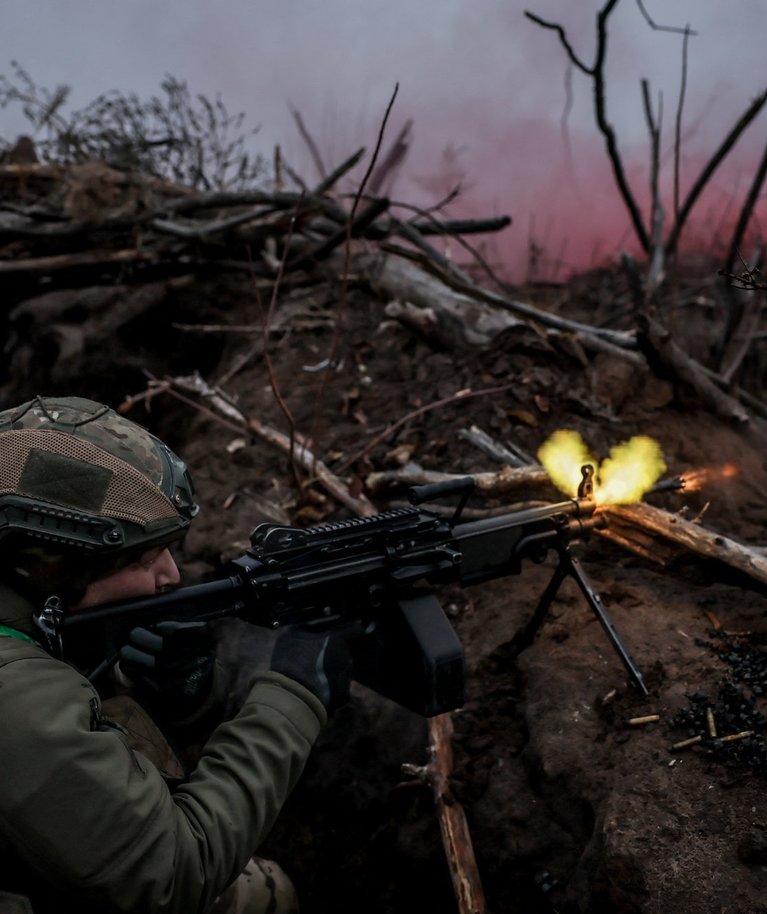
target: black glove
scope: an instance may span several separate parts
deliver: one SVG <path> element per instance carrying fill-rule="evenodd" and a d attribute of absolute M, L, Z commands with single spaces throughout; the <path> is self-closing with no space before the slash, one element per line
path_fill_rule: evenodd
<path fill-rule="evenodd" d="M 215 658 L 215 641 L 210 625 L 206 622 L 185 622 L 165 620 L 148 627 L 137 627 L 130 632 L 129 641 L 120 651 L 119 669 L 138 686 L 142 687 L 168 705 L 172 704 L 175 714 L 180 718 L 190 714 L 205 701 L 211 689 Z"/>
<path fill-rule="evenodd" d="M 286 627 L 278 632 L 270 664 L 271 670 L 282 674 L 298 682 L 318 697 L 329 713 L 348 701 L 352 668 L 351 654 L 345 637 L 329 629 L 319 632 L 297 627 Z"/>

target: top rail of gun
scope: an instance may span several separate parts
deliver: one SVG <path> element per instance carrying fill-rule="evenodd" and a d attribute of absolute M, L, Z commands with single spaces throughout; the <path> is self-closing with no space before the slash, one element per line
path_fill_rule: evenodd
<path fill-rule="evenodd" d="M 371 516 L 349 519 L 305 528 L 301 528 L 264 523 L 257 526 L 253 532 L 251 539 L 253 550 L 257 555 L 266 555 L 298 549 L 302 550 L 332 542 L 339 542 L 364 539 L 366 533 L 372 537 L 389 532 L 414 529 L 421 523 L 433 524 L 439 519 L 425 511 L 410 506 L 397 508 Z"/>
<path fill-rule="evenodd" d="M 472 521 L 460 522 L 454 526 L 444 519 L 429 511 L 427 507 L 401 507 L 367 517 L 356 518 L 305 528 L 298 528 L 265 523 L 256 528 L 252 537 L 254 553 L 265 556 L 319 547 L 332 542 L 340 544 L 352 540 L 363 541 L 367 533 L 373 540 L 379 535 L 404 533 L 417 535 L 419 528 L 450 532 L 458 539 L 559 516 L 579 517 L 593 515 L 596 505 L 590 498 L 575 498 L 562 502 L 514 511 Z"/>

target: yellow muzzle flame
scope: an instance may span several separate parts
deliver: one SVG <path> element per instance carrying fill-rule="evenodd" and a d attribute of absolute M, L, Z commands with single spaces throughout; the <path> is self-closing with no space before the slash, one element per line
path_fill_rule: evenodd
<path fill-rule="evenodd" d="M 572 430 L 558 430 L 539 449 L 538 458 L 556 487 L 570 496 L 576 496 L 581 477 L 581 465 L 588 463 L 595 467 L 594 486 L 594 498 L 597 504 L 627 504 L 641 501 L 644 495 L 658 480 L 667 469 L 660 446 L 655 440 L 647 436 L 636 436 L 613 447 L 608 457 L 599 464 L 593 457 L 579 433 Z"/>

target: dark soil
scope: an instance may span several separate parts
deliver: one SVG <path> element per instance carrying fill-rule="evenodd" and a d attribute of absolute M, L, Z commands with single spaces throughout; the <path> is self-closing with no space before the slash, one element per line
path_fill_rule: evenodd
<path fill-rule="evenodd" d="M 765 594 L 693 559 L 663 569 L 597 537 L 575 550 L 648 683 L 649 698 L 635 691 L 595 617 L 574 587 L 565 583 L 533 645 L 517 656 L 511 641 L 530 616 L 552 572 L 552 564 L 530 565 L 519 576 L 464 591 L 449 589 L 439 595 L 466 649 L 467 705 L 455 715 L 455 768 L 451 791 L 466 812 L 489 911 L 534 914 L 690 914 L 756 914 L 767 910 L 766 723 L 767 706 L 757 682 L 767 630 Z M 487 348 L 448 352 L 384 316 L 384 303 L 363 286 L 351 285 L 331 374 L 314 369 L 332 352 L 334 324 L 320 319 L 338 300 L 336 284 L 286 286 L 277 304 L 295 315 L 268 344 L 274 379 L 295 424 L 330 466 L 359 489 L 372 469 L 391 468 L 404 453 L 425 467 L 463 473 L 498 468 L 458 433 L 472 424 L 533 454 L 551 431 L 575 427 L 599 455 L 634 434 L 651 434 L 661 443 L 670 473 L 736 461 L 739 475 L 696 494 L 652 496 L 653 504 L 697 515 L 709 528 L 755 546 L 765 545 L 765 435 L 758 420 L 737 428 L 719 421 L 673 384 L 605 355 L 587 357 L 564 339 L 556 346 L 533 327 L 509 330 Z M 457 910 L 430 790 L 406 778 L 400 766 L 429 760 L 426 721 L 357 686 L 352 701 L 330 720 L 296 790 L 261 853 L 279 860 L 297 884 L 305 914 L 452 912 Z M 36 393 L 82 393 L 117 405 L 145 388 L 146 377 L 200 372 L 214 385 L 259 338 L 242 328 L 261 322 L 249 279 L 213 275 L 168 287 L 160 307 L 117 323 L 108 339 L 90 338 L 77 358 L 68 359 L 46 325 L 16 327 L 6 349 L 13 369 L 5 379 L 4 407 Z M 193 472 L 203 510 L 182 553 L 188 580 L 208 577 L 245 548 L 250 529 L 263 520 L 311 524 L 348 515 L 316 486 L 299 498 L 285 455 L 183 402 L 159 396 L 128 412 L 184 454 Z M 290 425 L 275 399 L 265 358 L 257 354 L 223 386 L 245 413 L 287 432 Z M 670 282 L 664 314 L 701 358 L 716 343 L 717 324 L 691 288 L 681 308 L 683 284 Z M 597 273 L 547 293 L 547 306 L 595 323 L 607 311 L 618 281 Z M 510 389 L 424 412 L 360 457 L 367 442 L 403 416 L 465 388 L 477 390 L 514 382 Z M 266 636 L 232 623 L 222 625 L 223 657 L 264 657 Z M 714 709 L 719 736 L 751 728 L 755 736 L 726 745 L 711 738 L 704 720 L 708 706 Z M 179 324 L 231 325 L 232 332 L 179 329 Z M 672 750 L 672 745 L 699 732 L 705 739 L 687 749 Z M 654 723 L 629 725 L 630 718 L 659 714 Z M 81 318 L 75 313 L 58 321 L 78 328 Z"/>

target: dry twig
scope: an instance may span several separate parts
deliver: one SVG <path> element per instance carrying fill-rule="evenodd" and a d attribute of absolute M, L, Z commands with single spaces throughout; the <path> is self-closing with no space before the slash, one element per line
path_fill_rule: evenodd
<path fill-rule="evenodd" d="M 274 428 L 244 414 L 223 391 L 209 387 L 199 375 L 172 378 L 150 383 L 148 390 L 127 400 L 121 408 L 128 408 L 137 402 L 150 399 L 162 393 L 167 393 L 194 408 L 240 432 L 249 432 L 276 447 L 288 456 L 292 453 L 299 464 L 313 475 L 313 479 L 305 481 L 304 486 L 315 481 L 340 503 L 359 516 L 368 516 L 377 512 L 365 495 L 353 496 L 344 482 L 328 469 L 324 463 L 316 458 L 301 435 L 296 432 L 294 441 Z M 184 395 L 191 394 L 202 399 L 202 404 Z"/>
<path fill-rule="evenodd" d="M 484 892 L 479 877 L 470 833 L 463 809 L 452 794 L 450 783 L 453 767 L 452 739 L 453 735 L 452 719 L 448 713 L 429 718 L 429 728 L 431 739 L 431 759 L 425 767 L 404 765 L 403 770 L 431 787 L 438 812 L 439 822 L 459 914 L 485 914 Z"/>
<path fill-rule="evenodd" d="M 488 498 L 494 498 L 535 488 L 552 487 L 547 471 L 538 466 L 513 467 L 506 465 L 496 472 L 484 472 L 472 474 L 477 492 Z M 426 470 L 412 461 L 401 468 L 369 473 L 365 480 L 367 489 L 374 495 L 385 495 L 395 490 L 411 486 L 445 482 L 461 478 L 465 478 L 467 474 L 455 474 Z"/>
<path fill-rule="evenodd" d="M 457 391 L 453 394 L 415 409 L 390 425 L 380 433 L 375 436 L 359 451 L 344 461 L 341 468 L 342 470 L 354 465 L 367 456 L 374 447 L 390 438 L 394 434 L 404 425 L 416 418 L 432 410 L 441 408 L 462 401 L 482 396 L 490 396 L 494 394 L 503 392 L 515 386 L 514 384 L 507 384 L 479 390 L 465 389 Z"/>

